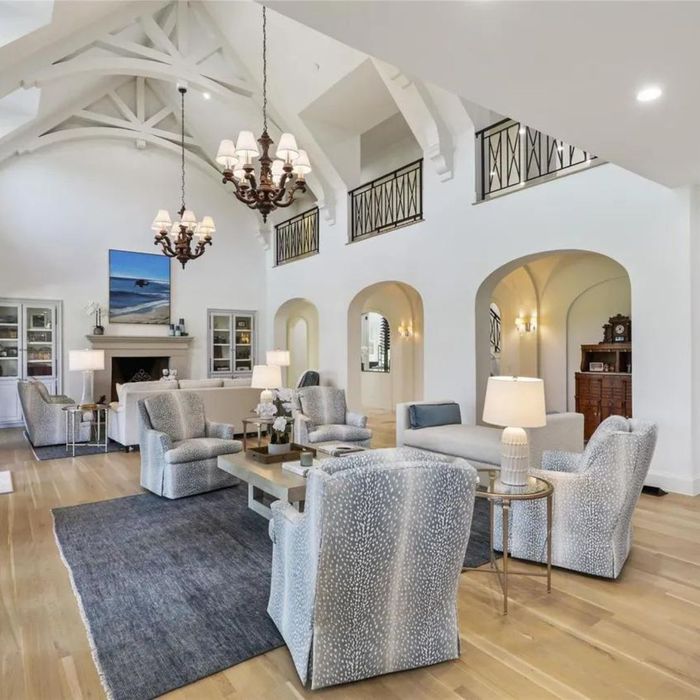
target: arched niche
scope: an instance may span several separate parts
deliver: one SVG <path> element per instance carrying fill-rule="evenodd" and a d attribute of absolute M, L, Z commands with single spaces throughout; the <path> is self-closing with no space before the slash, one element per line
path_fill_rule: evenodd
<path fill-rule="evenodd" d="M 290 366 L 285 370 L 287 386 L 295 386 L 302 372 L 308 369 L 319 370 L 319 318 L 318 311 L 315 305 L 307 299 L 295 298 L 285 301 L 276 311 L 274 319 L 274 348 L 290 350 Z"/>
<path fill-rule="evenodd" d="M 384 281 L 370 285 L 356 294 L 348 308 L 348 383 L 347 390 L 348 402 L 351 406 L 368 410 L 394 411 L 396 403 L 422 399 L 423 392 L 423 305 L 421 296 L 415 288 L 400 281 Z M 372 311 L 388 321 L 391 352 L 390 372 L 362 372 L 362 316 Z"/>

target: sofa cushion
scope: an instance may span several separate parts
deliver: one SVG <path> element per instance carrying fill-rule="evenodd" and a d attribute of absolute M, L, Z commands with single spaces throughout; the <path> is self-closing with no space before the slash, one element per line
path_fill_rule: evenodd
<path fill-rule="evenodd" d="M 179 381 L 179 389 L 219 388 L 223 386 L 223 379 L 183 379 Z"/>
<path fill-rule="evenodd" d="M 489 464 L 499 465 L 501 460 L 501 429 L 484 426 L 454 424 L 420 429 L 416 430 L 409 429 L 404 432 L 404 445 L 447 454 Z"/>
<path fill-rule="evenodd" d="M 308 436 L 309 442 L 314 443 L 332 441 L 351 442 L 362 441 L 371 439 L 371 430 L 364 428 L 343 424 L 329 424 L 318 426 L 309 432 Z"/>
<path fill-rule="evenodd" d="M 188 439 L 206 437 L 206 421 L 203 401 L 195 392 L 183 391 L 165 391 L 167 392 L 154 394 L 144 399 L 144 405 L 153 429 L 167 434 L 174 442 Z"/>
<path fill-rule="evenodd" d="M 416 404 L 409 406 L 409 420 L 410 428 L 417 429 L 444 425 L 457 424 L 461 424 L 461 414 L 459 405 L 454 402 L 446 402 L 448 403 Z"/>
<path fill-rule="evenodd" d="M 151 391 L 166 391 L 178 389 L 178 380 L 166 380 L 164 381 L 128 382 L 122 384 L 116 383 L 116 389 L 119 403 L 124 403 L 124 394 L 134 391 L 142 392 Z"/>
<path fill-rule="evenodd" d="M 297 391 L 300 408 L 303 414 L 309 418 L 314 426 L 323 426 L 331 424 L 343 424 L 346 419 L 346 410 L 345 391 L 330 387 L 307 387 Z"/>
<path fill-rule="evenodd" d="M 214 458 L 222 455 L 233 454 L 242 451 L 242 443 L 237 440 L 230 440 L 218 438 L 201 437 L 192 439 L 173 442 L 173 448 L 169 450 L 165 453 L 165 459 L 170 464 L 181 464 L 187 462 L 200 461 Z"/>
<path fill-rule="evenodd" d="M 236 378 L 224 379 L 222 385 L 227 388 L 234 387 L 250 387 L 251 383 L 250 377 L 246 378 L 242 377 L 240 378 Z"/>

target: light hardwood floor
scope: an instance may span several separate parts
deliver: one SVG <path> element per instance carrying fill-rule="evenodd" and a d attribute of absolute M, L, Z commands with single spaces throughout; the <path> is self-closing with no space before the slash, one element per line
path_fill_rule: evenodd
<path fill-rule="evenodd" d="M 514 578 L 509 617 L 500 616 L 500 593 L 492 575 L 463 572 L 460 582 L 461 658 L 457 661 L 313 693 L 302 689 L 285 648 L 278 649 L 171 693 L 167 697 L 181 699 L 278 700 L 318 697 L 345 699 L 530 698 L 700 698 L 700 499 L 671 495 L 661 498 L 643 496 L 637 509 L 634 547 L 624 572 L 616 583 L 554 570 L 552 594 L 546 595 L 543 579 Z M 35 462 L 19 431 L 0 431 L 0 469 L 12 469 L 16 492 L 0 496 L 0 699 L 100 698 L 104 696 L 66 570 L 56 549 L 50 508 L 138 494 L 139 453 L 123 453 L 41 462 Z M 393 426 L 391 415 L 372 415 L 377 446 L 393 444 Z"/>

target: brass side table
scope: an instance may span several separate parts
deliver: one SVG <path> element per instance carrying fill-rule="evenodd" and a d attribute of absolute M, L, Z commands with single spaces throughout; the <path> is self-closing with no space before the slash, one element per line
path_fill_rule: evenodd
<path fill-rule="evenodd" d="M 508 615 L 508 575 L 521 575 L 547 578 L 547 593 L 551 592 L 552 540 L 552 511 L 553 485 L 545 479 L 530 476 L 526 486 L 511 486 L 502 483 L 499 478 L 500 470 L 483 470 L 489 474 L 489 486 L 479 488 L 476 493 L 476 497 L 487 498 L 489 505 L 489 522 L 490 568 L 486 569 L 480 568 L 464 567 L 462 571 L 475 571 L 485 573 L 493 573 L 497 575 L 503 594 L 503 614 Z M 510 569 L 508 549 L 511 505 L 513 501 L 526 501 L 546 498 L 547 526 L 547 552 L 546 573 L 535 572 L 515 571 Z M 502 505 L 502 542 L 503 564 L 501 569 L 494 553 L 494 506 L 497 501 Z"/>

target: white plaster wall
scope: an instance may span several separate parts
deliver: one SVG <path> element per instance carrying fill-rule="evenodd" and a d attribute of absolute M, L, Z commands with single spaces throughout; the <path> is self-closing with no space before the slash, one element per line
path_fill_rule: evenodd
<path fill-rule="evenodd" d="M 64 302 L 63 356 L 67 358 L 67 350 L 86 347 L 85 335 L 92 331 L 93 321 L 82 312 L 89 299 L 108 304 L 108 252 L 109 248 L 155 253 L 150 224 L 157 209 L 167 207 L 172 215 L 179 206 L 179 162 L 176 156 L 154 148 L 139 150 L 124 142 L 90 141 L 55 146 L 6 161 L 0 168 L 0 202 L 3 213 L 3 254 L 0 260 L 0 296 L 58 299 Z M 192 165 L 188 169 L 187 204 L 200 216 L 213 215 L 217 226 L 213 247 L 200 259 L 189 263 L 184 272 L 178 263 L 172 263 L 172 319 L 185 318 L 189 332 L 193 337 L 190 375 L 195 378 L 206 376 L 206 307 L 258 310 L 262 335 L 257 349 L 264 355 L 267 331 L 264 251 L 255 236 L 256 218 L 232 202 L 231 194 Z M 119 324 L 106 326 L 107 335 L 165 335 L 168 327 Z M 81 376 L 68 372 L 67 360 L 64 365 L 64 390 L 73 397 L 80 394 Z"/>
<path fill-rule="evenodd" d="M 693 468 L 691 463 L 690 324 L 689 208 L 687 193 L 669 190 L 610 164 L 481 204 L 473 206 L 473 133 L 463 135 L 455 157 L 455 178 L 440 183 L 426 161 L 424 184 L 424 222 L 347 246 L 346 207 L 338 207 L 336 225 L 321 224 L 321 255 L 272 270 L 269 276 L 269 303 L 272 310 L 292 296 L 305 296 L 318 306 L 320 323 L 320 370 L 341 387 L 347 384 L 347 307 L 357 291 L 382 280 L 399 280 L 415 287 L 424 300 L 425 398 L 453 397 L 461 403 L 465 420 L 476 419 L 474 300 L 479 285 L 494 270 L 513 259 L 544 251 L 579 250 L 598 252 L 617 260 L 630 274 L 635 310 L 635 359 L 634 380 L 635 414 L 659 424 L 659 441 L 648 482 L 686 493 L 693 489 Z M 669 336 L 674 338 L 674 361 L 659 369 L 659 357 L 666 356 Z"/>

